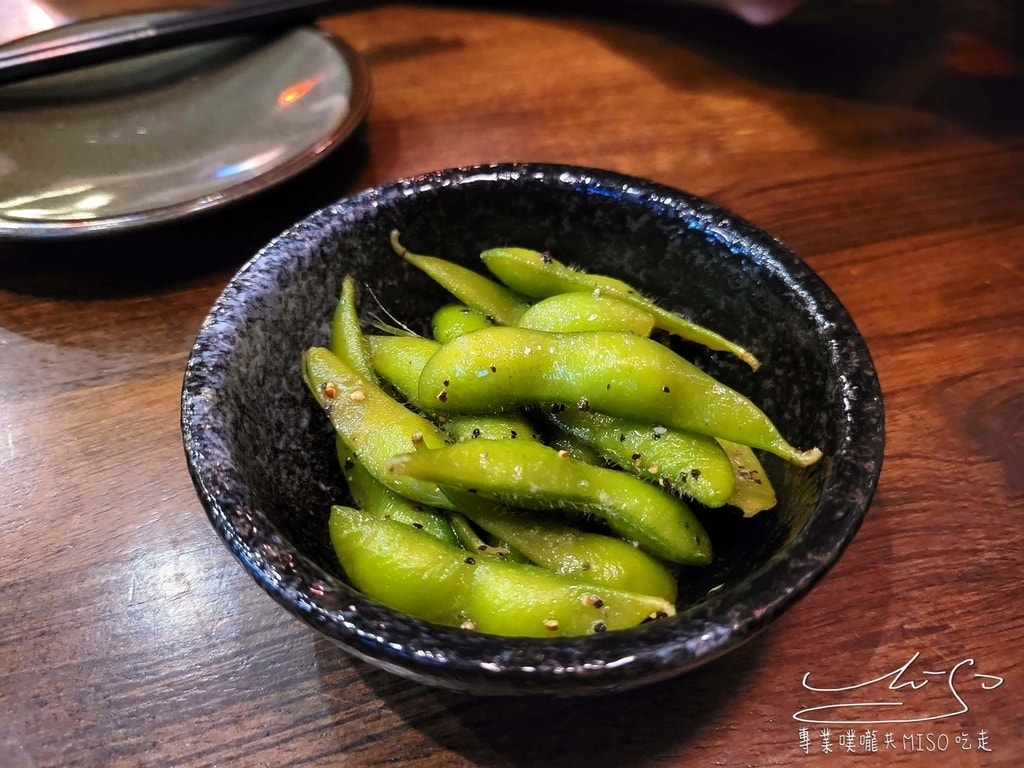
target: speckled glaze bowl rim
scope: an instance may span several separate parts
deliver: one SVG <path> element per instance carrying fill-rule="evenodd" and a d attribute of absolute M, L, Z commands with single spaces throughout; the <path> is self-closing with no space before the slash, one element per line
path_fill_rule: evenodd
<path fill-rule="evenodd" d="M 611 692 L 670 678 L 704 664 L 743 644 L 809 591 L 834 564 L 860 527 L 878 483 L 884 443 L 884 412 L 880 387 L 866 343 L 836 296 L 801 259 L 763 230 L 706 200 L 660 183 L 605 170 L 553 164 L 512 163 L 451 168 L 404 179 L 361 191 L 315 213 L 275 238 L 238 272 L 215 303 L 200 331 L 185 373 L 182 397 L 182 431 L 189 472 L 213 527 L 250 574 L 279 603 L 353 655 L 392 672 L 433 686 L 484 694 L 552 694 L 561 696 Z M 636 629 L 575 638 L 537 640 L 488 636 L 414 620 L 371 601 L 296 551 L 249 500 L 236 467 L 208 461 L 207 456 L 228 451 L 223 444 L 210 451 L 205 441 L 223 437 L 201 427 L 218 404 L 214 396 L 230 368 L 229 358 L 204 366 L 195 355 L 206 335 L 225 332 L 224 318 L 240 295 L 263 277 L 265 286 L 276 286 L 276 274 L 288 272 L 293 244 L 308 248 L 309 238 L 333 222 L 358 227 L 358 211 L 387 205 L 387 201 L 453 187 L 497 182 L 559 185 L 582 194 L 615 194 L 668 211 L 742 258 L 750 258 L 784 282 L 820 331 L 828 329 L 830 365 L 841 386 L 845 419 L 820 502 L 805 527 L 790 545 L 753 572 L 742 584 L 725 588 L 672 618 L 648 623 Z"/>

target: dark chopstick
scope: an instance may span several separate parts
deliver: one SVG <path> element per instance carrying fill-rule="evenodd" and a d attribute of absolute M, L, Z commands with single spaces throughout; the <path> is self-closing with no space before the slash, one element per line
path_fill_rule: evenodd
<path fill-rule="evenodd" d="M 129 17 L 116 28 L 99 28 L 75 32 L 76 24 L 26 37 L 0 46 L 0 85 L 155 51 L 189 43 L 204 41 L 235 34 L 310 21 L 320 16 L 345 11 L 367 3 L 348 0 L 242 0 L 226 6 L 193 10 L 147 20 L 139 18 L 134 24 Z"/>

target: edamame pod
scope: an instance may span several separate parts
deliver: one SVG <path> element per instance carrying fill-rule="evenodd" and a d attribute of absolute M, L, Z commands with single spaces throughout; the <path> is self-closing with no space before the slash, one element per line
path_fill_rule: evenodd
<path fill-rule="evenodd" d="M 726 503 L 740 509 L 747 518 L 760 512 L 774 507 L 777 501 L 774 489 L 768 476 L 755 453 L 749 447 L 723 440 L 718 440 L 728 456 L 732 465 L 734 474 L 734 489 Z"/>
<path fill-rule="evenodd" d="M 444 424 L 444 429 L 453 441 L 458 442 L 482 439 L 502 439 L 540 441 L 529 419 L 517 412 L 508 412 L 496 415 L 451 415 Z"/>
<path fill-rule="evenodd" d="M 537 564 L 561 574 L 592 583 L 630 591 L 659 596 L 671 602 L 675 601 L 677 594 L 676 580 L 668 569 L 644 551 L 621 539 L 598 533 L 584 531 L 520 510 L 513 510 L 465 492 L 450 491 L 450 495 L 460 512 L 480 528 L 508 544 Z"/>
<path fill-rule="evenodd" d="M 336 434 L 336 450 L 340 466 L 354 501 L 360 508 L 421 529 L 442 540 L 458 545 L 459 539 L 449 520 L 439 511 L 413 501 L 385 486 L 366 469 L 340 435 Z M 368 381 L 376 382 L 369 347 L 362 331 L 357 312 L 355 280 L 350 274 L 343 279 L 341 295 L 332 318 L 331 333 L 331 349 L 343 363 Z"/>
<path fill-rule="evenodd" d="M 341 294 L 332 317 L 330 341 L 330 349 L 347 365 L 360 375 L 372 380 L 374 377 L 369 350 L 362 332 L 357 310 L 355 281 L 353 275 L 346 275 L 343 279 Z"/>
<path fill-rule="evenodd" d="M 527 404 L 557 403 L 712 436 L 771 452 L 799 466 L 811 465 L 822 456 L 817 448 L 801 451 L 788 443 L 770 420 L 754 403 L 654 340 L 631 334 L 605 331 L 554 333 L 496 326 L 466 334 L 444 345 L 427 361 L 419 378 L 419 397 L 424 402 L 433 397 L 436 410 L 467 412 L 489 412 Z"/>
<path fill-rule="evenodd" d="M 359 375 L 326 348 L 311 348 L 304 354 L 302 362 L 303 379 L 316 399 L 326 412 L 337 434 L 377 480 L 394 491 L 415 501 L 440 508 L 450 508 L 451 503 L 435 484 L 422 482 L 410 477 L 400 477 L 385 468 L 389 457 L 411 450 L 418 441 L 430 448 L 444 446 L 446 435 L 436 425 L 394 400 L 375 383 Z"/>
<path fill-rule="evenodd" d="M 487 557 L 503 560 L 509 559 L 510 552 L 508 548 L 489 544 L 483 540 L 466 517 L 459 512 L 450 512 L 450 518 L 451 524 L 462 547 L 476 556 Z"/>
<path fill-rule="evenodd" d="M 681 338 L 701 344 L 710 349 L 729 352 L 742 360 L 756 370 L 760 365 L 753 354 L 738 344 L 711 330 L 667 310 L 641 295 L 629 284 L 615 278 L 575 270 L 553 258 L 550 254 L 523 248 L 496 248 L 483 251 L 481 257 L 488 269 L 512 290 L 533 298 L 541 298 L 561 293 L 597 290 L 650 313 L 657 327 Z"/>
<path fill-rule="evenodd" d="M 569 433 L 557 430 L 553 430 L 552 434 L 545 437 L 544 443 L 557 450 L 566 452 L 575 459 L 596 466 L 608 466 L 608 462 L 590 446 L 584 443 Z"/>
<path fill-rule="evenodd" d="M 499 247 L 486 250 L 481 253 L 481 259 L 489 270 L 504 284 L 521 295 L 537 299 L 549 297 L 560 293 L 601 291 L 618 296 L 640 297 L 639 292 L 627 282 L 613 277 L 574 269 L 554 258 L 551 253 L 516 247 Z"/>
<path fill-rule="evenodd" d="M 356 458 L 355 454 L 349 449 L 340 436 L 337 436 L 337 450 L 344 477 L 356 506 L 365 511 L 415 527 L 441 540 L 457 546 L 460 540 L 447 513 L 415 502 L 393 491 L 378 481 Z"/>
<path fill-rule="evenodd" d="M 432 317 L 431 328 L 434 339 L 440 343 L 446 342 L 464 333 L 493 325 L 492 321 L 482 314 L 462 304 L 451 303 L 444 305 L 437 310 Z"/>
<path fill-rule="evenodd" d="M 423 413 L 432 415 L 431 401 L 420 401 L 418 386 L 420 372 L 428 359 L 441 347 L 438 342 L 420 337 L 367 336 L 372 363 L 377 374 L 409 402 Z M 477 415 L 445 414 L 442 426 L 451 439 L 458 441 L 481 438 L 537 439 L 533 426 L 522 414 L 512 411 L 496 415 Z"/>
<path fill-rule="evenodd" d="M 416 407 L 428 413 L 434 408 L 431 401 L 420 401 L 419 396 L 419 376 L 426 363 L 440 347 L 439 342 L 419 336 L 395 336 L 371 335 L 366 337 L 372 368 L 376 374 Z"/>
<path fill-rule="evenodd" d="M 567 511 L 591 514 L 603 520 L 616 535 L 635 542 L 651 554 L 673 562 L 692 565 L 704 565 L 712 560 L 711 544 L 700 522 L 682 501 L 635 477 L 619 471 L 585 464 L 540 443 L 506 440 L 489 440 L 451 444 L 435 450 L 422 450 L 394 457 L 388 464 L 388 470 L 399 476 L 412 476 L 424 482 L 471 492 L 513 507 Z"/>
<path fill-rule="evenodd" d="M 332 544 L 341 565 L 352 585 L 368 596 L 392 608 L 432 622 L 506 636 L 543 637 L 580 635 L 633 627 L 650 618 L 675 614 L 673 604 L 661 598 L 602 587 L 568 578 L 534 565 L 479 558 L 410 527 L 347 507 L 334 506 L 328 523 Z"/>
<path fill-rule="evenodd" d="M 654 321 L 650 313 L 610 296 L 598 293 L 572 292 L 556 294 L 529 306 L 517 323 L 518 327 L 544 331 L 563 332 L 605 330 L 629 332 L 648 337 L 654 328 Z"/>
<path fill-rule="evenodd" d="M 391 245 L 395 252 L 407 262 L 421 270 L 461 302 L 501 324 L 514 325 L 529 304 L 506 286 L 473 270 L 441 258 L 413 253 L 400 244 L 398 231 L 391 232 Z"/>
<path fill-rule="evenodd" d="M 720 507 L 729 500 L 735 484 L 733 466 L 721 445 L 712 437 L 615 417 L 591 411 L 585 412 L 573 407 L 549 414 L 552 422 L 621 467 L 666 489 L 670 489 L 710 507 Z"/>

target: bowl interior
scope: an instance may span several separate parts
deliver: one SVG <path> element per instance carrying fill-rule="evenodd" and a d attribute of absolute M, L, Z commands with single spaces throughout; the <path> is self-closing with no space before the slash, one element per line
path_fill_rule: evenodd
<path fill-rule="evenodd" d="M 444 171 L 366 191 L 317 213 L 274 241 L 231 282 L 202 329 L 186 377 L 183 405 L 186 450 L 194 480 L 215 527 L 254 576 L 276 598 L 356 654 L 429 683 L 483 690 L 623 687 L 677 673 L 744 641 L 806 591 L 836 559 L 866 512 L 880 468 L 883 414 L 875 374 L 864 342 L 834 295 L 803 263 L 765 233 L 704 201 L 648 182 L 599 171 L 548 166 L 518 165 Z M 667 307 L 703 323 L 750 348 L 763 363 L 757 373 L 727 354 L 688 348 L 691 358 L 761 406 L 795 446 L 822 448 L 826 459 L 803 470 L 766 456 L 763 461 L 778 493 L 778 507 L 748 520 L 729 510 L 699 511 L 716 550 L 710 567 L 687 570 L 680 584 L 679 616 L 608 636 L 560 641 L 500 640 L 405 620 L 366 602 L 345 587 L 325 531 L 330 505 L 350 499 L 335 460 L 331 427 L 298 376 L 300 355 L 309 346 L 327 344 L 329 322 L 344 274 L 356 275 L 364 320 L 387 313 L 426 334 L 431 313 L 451 296 L 393 254 L 387 238 L 394 228 L 410 250 L 439 256 L 481 269 L 478 253 L 489 247 L 512 244 L 548 251 L 565 262 L 628 280 Z M 596 672 L 554 675 L 596 656 Z M 481 672 L 479 661 L 496 657 L 501 673 Z M 641 660 L 615 666 L 611 660 L 639 656 Z M 402 650 L 390 653 L 381 638 Z"/>

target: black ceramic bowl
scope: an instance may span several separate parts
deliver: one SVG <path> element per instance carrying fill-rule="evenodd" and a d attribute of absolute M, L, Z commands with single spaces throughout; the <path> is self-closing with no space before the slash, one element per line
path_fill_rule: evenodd
<path fill-rule="evenodd" d="M 187 463 L 200 499 L 216 531 L 258 584 L 289 611 L 360 659 L 427 684 L 480 693 L 543 693 L 571 695 L 624 689 L 684 673 L 742 644 L 812 588 L 852 539 L 870 504 L 880 469 L 884 437 L 883 407 L 875 371 L 864 341 L 834 294 L 804 263 L 767 233 L 704 200 L 645 180 L 599 170 L 550 165 L 513 164 L 444 170 L 366 190 L 310 216 L 271 242 L 232 279 L 204 322 L 186 370 L 181 411 Z M 777 508 L 747 520 L 723 510 L 703 515 L 717 554 L 711 566 L 690 573 L 682 588 L 676 616 L 632 629 L 577 638 L 536 640 L 497 637 L 426 623 L 383 607 L 348 586 L 328 544 L 327 521 L 330 505 L 349 499 L 336 462 L 330 425 L 300 380 L 300 354 L 311 345 L 324 345 L 342 277 L 353 272 L 369 305 L 371 295 L 400 319 L 424 331 L 432 310 L 451 297 L 393 255 L 387 237 L 395 228 L 410 249 L 473 265 L 484 248 L 511 244 L 551 251 L 562 261 L 630 280 L 661 303 L 739 341 L 763 361 L 757 373 L 725 354 L 696 351 L 698 363 L 760 404 L 795 446 L 820 446 L 826 458 L 805 470 L 765 457 L 779 500 Z"/>

